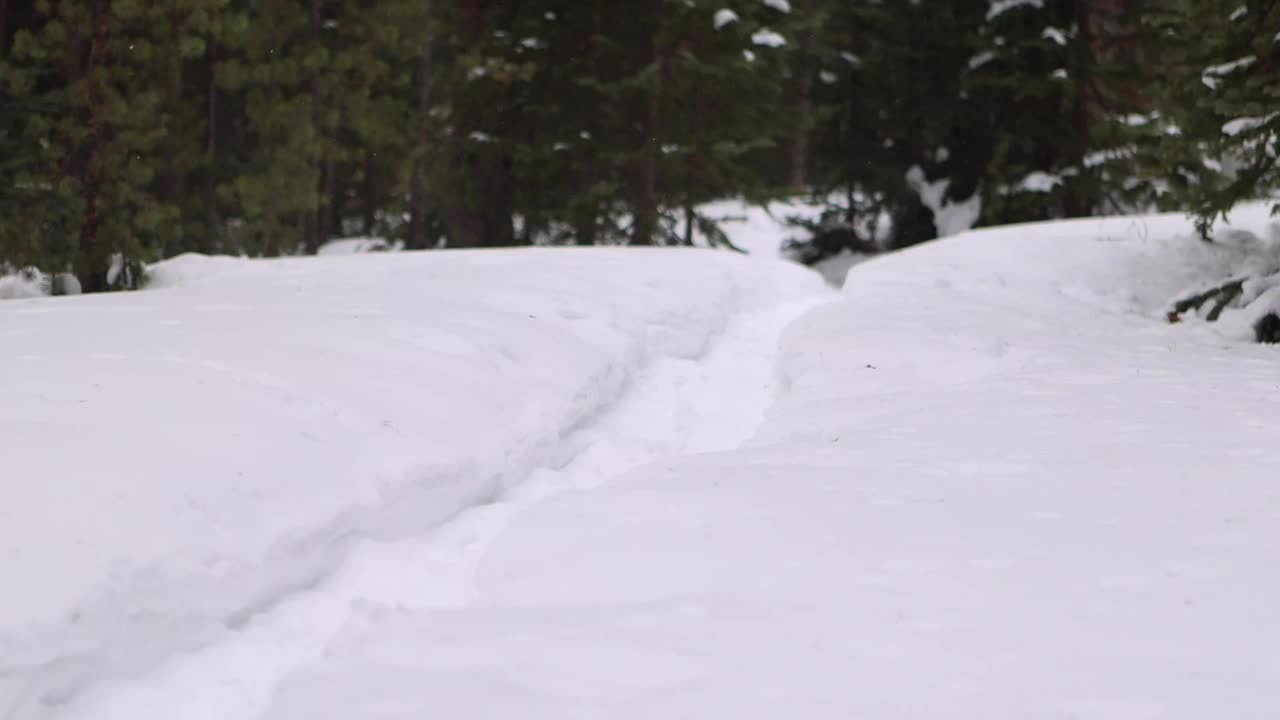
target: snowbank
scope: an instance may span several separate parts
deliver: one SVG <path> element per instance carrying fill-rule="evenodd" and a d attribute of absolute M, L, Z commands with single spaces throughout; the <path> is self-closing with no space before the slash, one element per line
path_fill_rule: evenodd
<path fill-rule="evenodd" d="M 1209 246 L 1194 239 L 1185 218 L 1166 216 L 1027 225 L 964 234 L 854 266 L 842 298 L 789 325 L 776 358 L 773 339 L 800 307 L 819 301 L 815 277 L 794 266 L 692 251 L 560 250 L 379 255 L 259 262 L 183 257 L 156 273 L 168 290 L 110 297 L 6 303 L 0 336 L 22 339 L 23 354 L 0 358 L 0 428 L 10 481 L 0 486 L 0 569 L 16 591 L 0 597 L 0 715 L 7 718 L 277 720 L 459 718 L 877 718 L 1268 720 L 1277 716 L 1280 507 L 1275 348 L 1235 341 L 1241 310 L 1218 325 L 1164 322 L 1169 299 L 1240 272 L 1275 245 L 1264 209 L 1246 208 L 1232 217 L 1253 235 Z M 761 366 L 776 362 L 777 401 L 761 419 Z"/>
<path fill-rule="evenodd" d="M 15 350 L 0 357 L 0 578 L 0 717 L 44 717 L 99 685 L 234 632 L 284 597 L 314 585 L 339 565 L 353 542 L 420 535 L 467 507 L 494 499 L 539 466 L 555 466 L 576 450 L 563 440 L 621 396 L 637 373 L 663 359 L 702 356 L 733 317 L 818 292 L 821 283 L 801 268 L 702 250 L 545 250 L 377 254 L 264 261 L 184 256 L 152 268 L 154 290 L 110 296 L 11 301 L 0 312 L 0 333 Z"/>
<path fill-rule="evenodd" d="M 266 719 L 357 717 L 406 718 L 422 712 L 484 718 L 993 718 L 1185 719 L 1277 717 L 1280 585 L 1274 561 L 1280 543 L 1275 348 L 1226 342 L 1209 326 L 1168 325 L 1161 317 L 1166 302 L 1184 286 L 1233 268 L 1232 253 L 1193 241 L 1183 218 L 1156 217 L 1014 227 L 966 234 L 859 265 L 851 272 L 843 302 L 810 313 L 787 333 L 781 365 L 784 393 L 752 443 L 732 452 L 670 459 L 588 491 L 558 497 L 522 512 L 491 542 L 461 604 L 408 603 L 362 608 L 330 642 L 326 656 L 284 683 Z"/>
<path fill-rule="evenodd" d="M 45 294 L 38 280 L 19 274 L 0 274 L 0 295 L 0 300 L 41 297 Z M 0 273 L 4 270 L 0 268 Z"/>

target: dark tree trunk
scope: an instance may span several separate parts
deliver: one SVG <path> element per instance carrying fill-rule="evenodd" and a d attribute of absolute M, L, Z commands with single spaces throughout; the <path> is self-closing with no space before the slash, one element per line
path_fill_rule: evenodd
<path fill-rule="evenodd" d="M 798 122 L 788 150 L 789 182 L 794 189 L 802 189 L 808 185 L 808 161 L 812 114 L 812 100 L 815 69 L 809 65 L 808 59 L 815 43 L 814 32 L 808 31 L 803 34 L 800 47 L 801 57 L 797 75 L 789 85 L 790 95 L 788 107 L 794 107 L 798 118 Z"/>
<path fill-rule="evenodd" d="M 812 113 L 812 75 L 807 73 L 802 83 L 796 107 L 801 120 L 801 124 L 792 141 L 789 154 L 790 174 L 790 185 L 796 189 L 802 189 L 808 186 L 808 163 L 810 131 L 809 126 Z"/>
<path fill-rule="evenodd" d="M 417 107 L 419 127 L 417 137 L 417 146 L 412 150 L 413 164 L 410 186 L 410 214 L 407 246 L 411 249 L 421 249 L 427 247 L 427 205 L 426 174 L 427 150 L 430 145 L 430 125 L 428 115 L 432 100 L 433 47 L 434 37 L 427 37 L 418 61 L 417 76 Z M 430 4 L 426 10 L 430 13 Z"/>
<path fill-rule="evenodd" d="M 323 242 L 322 238 L 326 200 L 325 192 L 327 179 L 324 172 L 326 159 L 328 151 L 326 134 L 322 128 L 322 103 L 319 71 L 313 73 L 310 82 L 310 91 L 312 111 L 311 120 L 315 141 L 322 146 L 314 151 L 315 163 L 312 168 L 312 184 L 313 202 L 303 223 L 303 249 L 308 254 L 315 254 Z M 322 34 L 323 26 L 323 0 L 310 0 L 310 30 L 312 43 L 317 47 L 323 42 Z"/>
<path fill-rule="evenodd" d="M 220 244 L 221 221 L 217 193 L 218 159 L 218 117 L 219 109 L 217 83 L 219 64 L 219 49 L 215 41 L 211 36 L 209 48 L 209 76 L 207 92 L 207 108 L 206 173 L 204 190 L 206 210 L 205 236 L 201 249 L 206 253 L 211 253 L 217 250 Z"/>
<path fill-rule="evenodd" d="M 652 45 L 652 61 L 657 71 L 654 76 L 654 87 L 650 89 L 646 101 L 647 107 L 643 150 L 640 162 L 638 187 L 634 210 L 632 234 L 630 241 L 631 245 L 649 245 L 654 243 L 657 229 L 658 211 L 658 178 L 662 131 L 662 109 L 661 104 L 667 70 L 665 52 L 661 45 L 660 31 L 655 27 Z"/>
<path fill-rule="evenodd" d="M 317 248 L 330 240 L 334 233 L 335 207 L 337 201 L 336 192 L 336 173 L 334 155 L 331 149 L 326 148 L 322 169 L 323 184 L 320 199 L 320 208 L 318 228 Z"/>
<path fill-rule="evenodd" d="M 107 140 L 104 91 L 98 69 L 106 64 L 110 33 L 109 0 L 94 0 L 92 19 L 92 34 L 87 67 L 84 72 L 88 85 L 86 116 L 86 124 L 89 131 L 82 183 L 83 206 L 75 272 L 85 292 L 99 292 L 107 289 L 106 275 L 109 252 L 101 246 L 99 231 L 101 223 L 100 208 L 105 169 L 103 157 Z"/>
<path fill-rule="evenodd" d="M 371 150 L 367 150 L 364 163 L 361 191 L 362 198 L 361 203 L 362 231 L 366 236 L 371 236 L 375 233 L 376 219 L 376 211 L 378 203 L 377 192 L 377 185 L 375 179 L 376 166 L 375 153 Z"/>
<path fill-rule="evenodd" d="M 9 0 L 0 0 L 0 58 L 2 58 L 7 54 L 8 46 L 9 16 Z"/>
<path fill-rule="evenodd" d="M 514 215 L 515 195 L 513 168 L 514 159 L 504 153 L 492 165 L 491 186 L 493 193 L 493 205 L 491 210 L 483 207 L 480 211 L 484 217 L 485 234 L 480 244 L 485 247 L 502 247 L 513 246 L 517 244 L 513 219 Z"/>
<path fill-rule="evenodd" d="M 187 195 L 186 174 L 179 169 L 177 163 L 177 147 L 170 147 L 165 164 L 165 182 L 160 194 L 169 204 L 178 209 L 180 218 L 185 218 L 183 203 Z M 184 99 L 184 89 L 186 80 L 183 60 L 179 57 L 173 59 L 172 94 L 171 99 L 172 105 L 175 109 L 183 105 Z M 166 258 L 173 255 L 186 245 L 186 228 L 180 219 L 178 224 L 180 233 L 176 239 L 179 247 L 166 247 L 161 250 Z M 180 33 L 178 16 L 170 17 L 172 24 L 171 31 L 176 36 Z"/>
<path fill-rule="evenodd" d="M 499 247 L 517 244 L 513 222 L 515 199 L 513 168 L 514 161 L 505 145 L 505 138 L 495 139 L 496 145 L 478 148 L 454 147 L 451 152 L 451 169 L 463 176 L 468 190 L 462 197 L 454 196 L 443 210 L 448 225 L 450 245 L 456 247 Z M 498 0 L 461 0 L 462 35 L 466 42 L 479 42 L 496 27 L 510 31 L 504 24 L 491 17 L 492 11 L 503 9 L 504 4 Z M 511 129 L 519 125 L 510 97 L 500 97 L 495 102 L 496 126 L 500 134 L 509 136 Z"/>

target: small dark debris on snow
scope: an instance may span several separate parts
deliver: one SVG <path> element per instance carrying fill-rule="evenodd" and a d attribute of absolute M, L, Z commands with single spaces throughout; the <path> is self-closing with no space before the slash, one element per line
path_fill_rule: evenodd
<path fill-rule="evenodd" d="M 1254 329 L 1257 342 L 1271 344 L 1280 343 L 1280 315 L 1274 312 L 1265 315 L 1255 323 Z"/>

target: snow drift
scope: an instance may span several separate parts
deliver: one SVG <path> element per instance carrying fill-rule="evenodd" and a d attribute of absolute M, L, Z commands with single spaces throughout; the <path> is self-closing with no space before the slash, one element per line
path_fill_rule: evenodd
<path fill-rule="evenodd" d="M 353 541 L 420 535 L 465 508 L 494 499 L 538 466 L 557 466 L 577 451 L 563 440 L 619 398 L 637 373 L 662 358 L 698 358 L 736 315 L 821 291 L 819 280 L 800 268 L 703 251 L 529 250 L 500 252 L 416 253 L 261 261 L 184 256 L 153 268 L 153 291 L 105 296 L 6 302 L 0 314 L 0 335 L 11 350 L 0 358 L 0 455 L 4 468 L 0 500 L 0 717 L 41 717 L 112 677 L 126 677 L 165 656 L 206 644 L 331 573 Z"/>
<path fill-rule="evenodd" d="M 491 542 L 460 606 L 410 602 L 364 608 L 331 640 L 325 658 L 284 682 L 266 718 L 411 717 L 430 708 L 471 718 L 803 717 L 808 718 L 1079 718 L 1121 720 L 1226 717 L 1262 720 L 1276 715 L 1278 625 L 1271 620 L 1280 592 L 1273 560 L 1280 540 L 1275 349 L 1228 340 L 1213 326 L 1168 325 L 1162 311 L 1176 293 L 1236 271 L 1241 254 L 1195 240 L 1182 217 L 1154 217 L 1023 226 L 967 234 L 855 267 L 842 302 L 815 310 L 787 331 L 780 367 L 784 392 L 753 441 L 734 451 L 674 459 L 641 469 L 596 489 L 565 495 L 525 510 Z M 1266 221 L 1241 213 L 1260 235 Z"/>
<path fill-rule="evenodd" d="M 1268 720 L 1276 716 L 1280 523 L 1276 349 L 1244 343 L 1254 308 L 1229 311 L 1219 324 L 1165 322 L 1169 300 L 1247 270 L 1276 247 L 1265 212 L 1245 209 L 1235 219 L 1252 233 L 1207 246 L 1176 216 L 1034 224 L 967 233 L 852 267 L 842 299 L 809 312 L 773 341 L 792 316 L 823 299 L 817 278 L 794 266 L 697 251 L 566 250 L 358 256 L 265 262 L 180 258 L 156 274 L 170 289 L 124 296 L 8 302 L 0 312 L 0 335 L 22 350 L 0 358 L 0 431 L 9 475 L 0 489 L 0 570 L 12 592 L 0 600 L 0 716 L 17 718 L 406 719 L 432 715 L 472 718 L 1023 718 Z M 762 418 L 760 365 L 775 363 L 776 402 Z"/>

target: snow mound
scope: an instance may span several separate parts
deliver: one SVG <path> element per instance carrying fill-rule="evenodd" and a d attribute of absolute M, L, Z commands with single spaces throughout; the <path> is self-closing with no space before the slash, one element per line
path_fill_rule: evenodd
<path fill-rule="evenodd" d="M 920 718 L 1250 719 L 1276 718 L 1280 588 L 1273 562 L 1280 533 L 1274 348 L 1226 342 L 1206 327 L 1169 325 L 1160 313 L 1180 287 L 1225 270 L 1235 261 L 1196 239 L 1184 217 L 1159 216 L 1028 225 L 966 233 L 860 264 L 850 272 L 842 301 L 813 311 L 786 331 L 779 371 L 783 393 L 754 439 L 738 450 L 661 461 L 594 489 L 553 498 L 516 516 L 488 546 L 463 602 L 445 607 L 368 607 L 347 623 L 322 658 L 290 676 L 263 717 L 274 720 L 326 717 L 409 717 L 432 708 L 456 716 L 528 719 L 698 717 L 914 720 Z M 1242 210 L 1235 219 L 1259 235 L 1261 218 Z"/>
<path fill-rule="evenodd" d="M 0 300 L 42 297 L 45 293 L 39 280 L 19 274 L 11 274 L 9 275 L 0 275 Z"/>
<path fill-rule="evenodd" d="M 170 656 L 225 639 L 288 597 L 325 581 L 357 543 L 423 534 L 467 508 L 501 497 L 537 467 L 556 467 L 578 450 L 565 440 L 623 395 L 637 374 L 659 362 L 701 357 L 735 316 L 822 292 L 817 276 L 781 261 L 761 262 L 726 253 L 697 250 L 539 249 L 510 251 L 374 254 L 260 261 L 186 255 L 152 268 L 153 291 L 19 303 L 0 312 L 0 337 L 23 337 L 22 349 L 0 357 L 0 434 L 5 481 L 0 486 L 0 717 L 21 719 L 57 716 L 110 681 L 129 678 Z"/>
<path fill-rule="evenodd" d="M 7 470 L 25 482 L 0 484 L 0 573 L 10 584 L 0 616 L 0 716 L 21 720 L 418 718 L 863 718 L 1271 719 L 1280 714 L 1275 550 L 1280 542 L 1275 349 L 1237 341 L 1222 324 L 1167 323 L 1163 312 L 1178 293 L 1266 263 L 1274 243 L 1265 207 L 1233 212 L 1236 234 L 1207 245 L 1181 216 L 1094 219 L 969 231 L 852 267 L 840 300 L 789 320 L 821 297 L 819 278 L 793 265 L 690 250 L 550 250 L 383 255 L 254 262 L 185 257 L 156 269 L 163 291 L 18 304 L 0 314 L 0 336 L 25 336 L 28 353 L 0 357 L 0 428 Z M 770 242 L 766 217 L 754 217 L 762 247 Z"/>
<path fill-rule="evenodd" d="M 403 249 L 403 244 L 398 241 L 393 242 L 384 238 L 374 237 L 353 237 L 332 240 L 319 247 L 317 251 L 318 255 L 347 255 L 361 253 L 398 251 Z"/>

